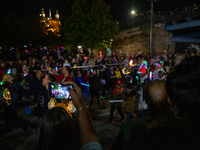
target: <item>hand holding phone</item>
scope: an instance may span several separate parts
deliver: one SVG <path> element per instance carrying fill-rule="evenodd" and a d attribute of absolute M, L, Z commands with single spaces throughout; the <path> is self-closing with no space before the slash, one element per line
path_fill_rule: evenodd
<path fill-rule="evenodd" d="M 76 85 L 76 83 L 69 81 L 68 81 L 63 84 L 69 84 L 74 86 L 74 89 L 71 89 L 69 86 L 68 90 L 72 98 L 72 101 L 77 110 L 78 110 L 83 107 L 85 107 L 85 103 L 83 101 L 81 89 L 80 90 L 79 86 Z"/>

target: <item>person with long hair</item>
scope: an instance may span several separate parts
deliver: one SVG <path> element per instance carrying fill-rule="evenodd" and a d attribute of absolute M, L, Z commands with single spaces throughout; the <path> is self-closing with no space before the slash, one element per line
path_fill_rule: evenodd
<path fill-rule="evenodd" d="M 73 82 L 68 81 L 63 84 L 70 84 L 74 85 L 74 89 L 68 89 L 71 95 L 73 104 L 76 108 L 78 116 L 77 119 L 74 114 L 73 116 L 70 112 L 66 104 L 60 103 L 55 104 L 55 106 L 45 113 L 45 114 L 42 121 L 41 128 L 39 134 L 38 149 L 41 150 L 80 150 L 78 149 L 85 150 L 102 150 L 102 147 L 96 135 L 96 133 L 92 122 L 91 117 L 87 108 L 83 101 L 81 89 L 78 86 L 78 85 Z M 76 123 L 78 122 L 79 124 Z"/>

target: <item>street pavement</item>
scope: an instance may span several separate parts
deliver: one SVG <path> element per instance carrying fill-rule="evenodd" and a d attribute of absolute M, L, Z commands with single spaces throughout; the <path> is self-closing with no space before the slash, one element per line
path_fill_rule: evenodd
<path fill-rule="evenodd" d="M 39 119 L 37 116 L 30 114 L 32 115 L 26 115 L 26 113 L 25 108 L 31 106 L 31 100 L 28 98 L 25 99 L 20 101 L 20 106 L 18 112 L 18 116 L 22 117 L 22 118 L 27 120 L 30 121 L 29 125 L 27 129 L 23 129 L 18 126 L 18 125 L 13 123 L 13 132 L 5 134 L 0 134 L 0 150 L 35 150 L 37 145 L 37 135 L 39 124 Z M 93 104 L 93 108 L 90 112 L 93 122 L 99 138 L 101 145 L 102 143 L 103 150 L 109 150 L 113 141 L 114 141 L 120 129 L 121 125 L 119 113 L 115 112 L 114 117 L 114 122 L 112 125 L 108 125 L 107 123 L 109 119 L 110 106 L 109 101 L 109 97 L 105 96 L 107 97 L 103 100 L 102 101 L 102 106 L 106 108 L 101 110 L 100 110 L 96 99 L 95 99 Z M 3 111 L 4 110 L 2 101 L 0 101 L 0 132 L 4 131 Z M 83 98 L 87 106 L 89 106 L 89 103 L 91 99 L 91 97 L 89 93 L 83 93 Z"/>

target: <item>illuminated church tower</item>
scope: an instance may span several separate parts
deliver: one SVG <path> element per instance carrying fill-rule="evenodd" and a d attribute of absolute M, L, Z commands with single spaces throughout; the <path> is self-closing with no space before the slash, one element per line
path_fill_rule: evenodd
<path fill-rule="evenodd" d="M 43 32 L 47 35 L 49 34 L 49 32 L 55 33 L 53 34 L 56 36 L 60 36 L 60 29 L 61 23 L 59 19 L 58 9 L 57 11 L 56 9 L 56 12 L 55 19 L 52 19 L 51 10 L 50 8 L 49 11 L 49 16 L 47 19 L 45 16 L 44 10 L 42 7 L 42 13 L 39 15 L 41 16 L 40 23 L 41 28 Z"/>

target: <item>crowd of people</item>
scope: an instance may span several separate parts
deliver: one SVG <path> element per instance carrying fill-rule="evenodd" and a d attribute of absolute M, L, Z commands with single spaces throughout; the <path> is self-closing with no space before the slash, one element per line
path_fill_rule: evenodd
<path fill-rule="evenodd" d="M 4 113 L 5 129 L 5 133 L 12 132 L 12 121 L 17 122 L 23 128 L 28 128 L 28 121 L 17 116 L 17 109 L 20 100 L 28 95 L 36 109 L 35 114 L 41 119 L 38 138 L 38 149 L 82 149 L 102 149 L 96 134 L 90 115 L 95 97 L 96 97 L 100 109 L 105 109 L 101 102 L 102 99 L 110 99 L 110 116 L 107 124 L 113 124 L 113 115 L 116 108 L 121 117 L 122 127 L 111 149 L 115 150 L 130 149 L 194 149 L 199 148 L 197 139 L 199 138 L 198 128 L 199 122 L 198 118 L 199 104 L 199 68 L 200 64 L 199 51 L 195 53 L 185 50 L 183 54 L 166 52 L 158 53 L 155 52 L 151 55 L 145 55 L 140 49 L 136 54 L 128 56 L 121 54 L 117 55 L 114 51 L 110 57 L 102 55 L 97 56 L 93 55 L 89 56 L 88 50 L 83 53 L 68 53 L 59 49 L 53 52 L 47 47 L 43 52 L 41 57 L 33 53 L 29 55 L 27 60 L 16 59 L 6 62 L 2 60 L 0 68 L 1 96 L 5 103 Z M 77 113 L 70 113 L 69 100 L 56 99 L 55 103 L 51 108 L 49 102 L 53 100 L 49 96 L 49 88 L 48 83 L 56 82 L 64 84 L 70 84 L 74 85 L 74 89 L 68 88 L 70 94 Z M 81 95 L 85 92 L 90 92 L 91 98 L 89 108 L 85 104 Z M 194 124 L 189 124 L 191 120 Z M 183 136 L 185 132 L 187 135 Z"/>

